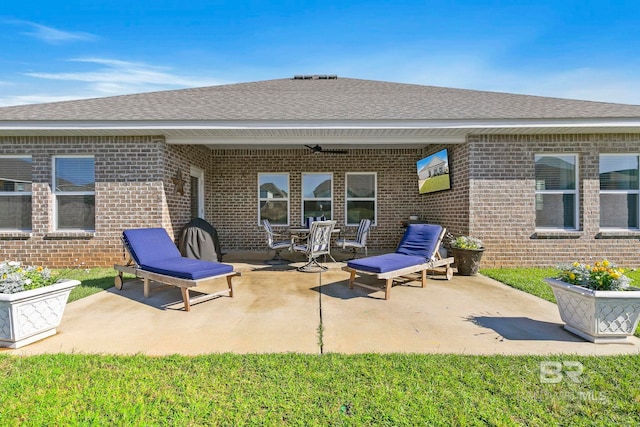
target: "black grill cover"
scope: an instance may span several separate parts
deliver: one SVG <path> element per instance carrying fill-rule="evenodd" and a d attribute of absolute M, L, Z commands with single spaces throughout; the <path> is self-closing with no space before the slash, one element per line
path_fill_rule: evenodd
<path fill-rule="evenodd" d="M 197 259 L 222 262 L 222 254 L 219 242 L 218 234 L 215 228 L 205 220 L 200 218 L 194 218 L 182 229 L 179 240 L 179 248 L 182 256 Z"/>

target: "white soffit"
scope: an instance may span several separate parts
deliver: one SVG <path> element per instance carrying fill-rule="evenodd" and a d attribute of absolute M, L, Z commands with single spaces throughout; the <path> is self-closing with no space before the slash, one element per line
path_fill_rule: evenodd
<path fill-rule="evenodd" d="M 576 134 L 599 133 L 640 133 L 640 119 L 615 118 L 611 119 L 547 119 L 436 121 L 318 121 L 292 122 L 274 121 L 268 122 L 206 121 L 0 121 L 0 136 L 130 136 L 151 135 L 164 136 L 169 144 L 202 144 L 212 148 L 245 147 L 291 146 L 303 144 L 330 144 L 356 148 L 385 147 L 421 147 L 427 144 L 448 144 L 463 143 L 468 135 L 495 134 Z"/>

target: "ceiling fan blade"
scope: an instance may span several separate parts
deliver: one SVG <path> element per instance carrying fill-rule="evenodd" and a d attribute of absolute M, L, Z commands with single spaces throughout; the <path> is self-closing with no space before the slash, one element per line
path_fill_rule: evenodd
<path fill-rule="evenodd" d="M 346 154 L 348 150 L 329 150 L 331 149 L 326 150 L 317 144 L 315 146 L 305 145 L 305 147 L 309 148 L 313 154 L 318 153 L 325 153 L 342 154 Z"/>
<path fill-rule="evenodd" d="M 349 152 L 346 150 L 321 150 L 321 152 L 326 153 L 342 154 L 346 154 Z"/>

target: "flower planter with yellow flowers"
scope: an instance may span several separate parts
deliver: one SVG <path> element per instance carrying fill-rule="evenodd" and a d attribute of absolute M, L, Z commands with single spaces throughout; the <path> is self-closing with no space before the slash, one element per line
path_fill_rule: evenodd
<path fill-rule="evenodd" d="M 545 282 L 552 288 L 565 329 L 589 341 L 596 343 L 615 343 L 626 342 L 636 329 L 640 320 L 640 289 L 629 286 L 629 279 L 623 274 L 623 270 L 611 265 L 606 261 L 595 263 L 593 267 L 575 262 L 572 266 L 562 266 L 560 275 L 556 278 L 545 278 Z"/>

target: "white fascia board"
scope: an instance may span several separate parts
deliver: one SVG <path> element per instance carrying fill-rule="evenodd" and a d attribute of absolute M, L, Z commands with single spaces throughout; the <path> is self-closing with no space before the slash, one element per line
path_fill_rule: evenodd
<path fill-rule="evenodd" d="M 45 121 L 0 121 L 0 129 L 5 130 L 107 130 L 111 129 L 124 130 L 160 130 L 237 129 L 253 129 L 257 130 L 262 129 L 446 129 L 535 128 L 558 128 L 621 127 L 640 127 L 640 118 L 605 118 L 583 119 L 509 119 L 487 120 L 427 120 L 353 121 L 197 121 L 57 121 L 53 120 Z"/>
<path fill-rule="evenodd" d="M 461 144 L 466 142 L 466 138 L 464 135 L 458 136 L 426 136 L 418 137 L 388 136 L 383 137 L 377 136 L 361 136 L 357 137 L 343 136 L 328 137 L 326 136 L 310 136 L 279 136 L 257 137 L 227 137 L 223 138 L 219 137 L 204 136 L 182 137 L 167 136 L 165 141 L 169 144 L 178 145 L 186 144 L 227 145 L 231 146 L 236 145 L 257 144 L 264 145 L 273 144 L 286 146 L 287 145 L 298 145 L 302 142 L 309 144 L 325 144 L 358 145 L 383 144 L 390 145 L 417 144 Z"/>

